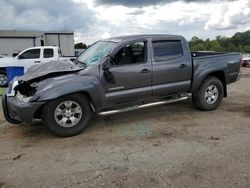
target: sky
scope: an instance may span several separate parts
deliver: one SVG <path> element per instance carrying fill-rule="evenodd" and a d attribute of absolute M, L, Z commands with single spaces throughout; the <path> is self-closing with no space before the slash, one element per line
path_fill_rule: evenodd
<path fill-rule="evenodd" d="M 82 42 L 89 44 L 101 39 L 116 36 L 134 34 L 175 34 L 182 35 L 190 40 L 194 35 L 204 39 L 209 38 L 214 38 L 219 35 L 230 36 L 237 32 L 243 32 L 250 29 L 250 0 L 151 0 L 21 0 L 0 0 L 0 30 L 24 30 L 59 31 L 74 31 L 75 35 L 75 43 Z"/>

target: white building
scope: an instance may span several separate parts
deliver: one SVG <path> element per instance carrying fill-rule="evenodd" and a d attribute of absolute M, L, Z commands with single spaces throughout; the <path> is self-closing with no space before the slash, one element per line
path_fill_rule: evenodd
<path fill-rule="evenodd" d="M 56 46 L 60 47 L 63 55 L 66 56 L 74 56 L 74 33 L 72 32 L 57 32 L 59 31 L 53 32 L 31 31 L 26 31 L 6 30 L 0 30 L 0 54 L 12 55 L 12 52 L 16 51 L 20 51 L 30 47 L 41 46 Z"/>

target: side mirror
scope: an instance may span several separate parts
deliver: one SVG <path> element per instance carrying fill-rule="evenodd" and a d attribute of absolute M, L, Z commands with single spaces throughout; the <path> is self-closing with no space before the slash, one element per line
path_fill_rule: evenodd
<path fill-rule="evenodd" d="M 102 65 L 102 69 L 105 71 L 109 71 L 110 65 L 108 61 L 107 61 Z"/>
<path fill-rule="evenodd" d="M 18 54 L 18 52 L 13 52 L 12 55 L 12 57 L 16 57 Z"/>
<path fill-rule="evenodd" d="M 115 79 L 113 75 L 110 71 L 110 60 L 108 59 L 107 61 L 103 63 L 102 68 L 104 72 L 104 76 L 108 82 L 113 83 L 115 83 Z"/>

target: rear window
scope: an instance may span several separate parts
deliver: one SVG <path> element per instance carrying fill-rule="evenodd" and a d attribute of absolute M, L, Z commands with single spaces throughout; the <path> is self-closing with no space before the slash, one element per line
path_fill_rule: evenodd
<path fill-rule="evenodd" d="M 44 58 L 50 58 L 54 56 L 54 54 L 53 49 L 44 49 Z"/>
<path fill-rule="evenodd" d="M 154 58 L 155 62 L 159 62 L 164 61 L 175 59 L 183 56 L 182 48 L 181 43 L 181 41 L 155 41 L 153 42 Z"/>

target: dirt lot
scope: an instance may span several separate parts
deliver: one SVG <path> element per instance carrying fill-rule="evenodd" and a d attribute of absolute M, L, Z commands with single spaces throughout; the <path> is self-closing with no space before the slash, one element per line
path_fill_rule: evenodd
<path fill-rule="evenodd" d="M 95 117 L 85 132 L 77 136 L 69 138 L 58 138 L 53 136 L 41 126 L 22 125 L 18 126 L 7 123 L 1 113 L 0 120 L 0 187 L 123 187 L 228 187 L 250 187 L 250 81 L 250 69 L 243 69 L 244 75 L 240 81 L 229 86 L 229 97 L 225 99 L 222 105 L 217 111 L 209 112 L 201 112 L 194 109 L 190 100 L 173 104 L 167 105 L 115 115 L 108 117 Z"/>

